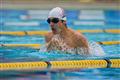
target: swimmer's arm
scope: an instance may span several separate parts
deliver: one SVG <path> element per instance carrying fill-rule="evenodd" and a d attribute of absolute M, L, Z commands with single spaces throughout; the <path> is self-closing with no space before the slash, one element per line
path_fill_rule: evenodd
<path fill-rule="evenodd" d="M 76 40 L 75 44 L 76 42 L 76 47 L 79 48 L 83 48 L 84 50 L 84 54 L 89 54 L 90 53 L 89 50 L 88 42 L 84 35 L 80 33 L 76 33 L 75 36 L 76 34 L 76 38 L 75 42 Z M 78 52 L 79 54 L 79 51 Z M 76 53 L 77 53 L 77 52 L 76 51 Z"/>
<path fill-rule="evenodd" d="M 76 41 L 78 46 L 88 48 L 88 42 L 84 35 L 82 33 L 76 32 L 75 33 L 76 37 Z"/>
<path fill-rule="evenodd" d="M 52 39 L 53 33 L 51 32 L 47 32 L 49 33 L 45 34 L 45 40 L 47 43 Z"/>

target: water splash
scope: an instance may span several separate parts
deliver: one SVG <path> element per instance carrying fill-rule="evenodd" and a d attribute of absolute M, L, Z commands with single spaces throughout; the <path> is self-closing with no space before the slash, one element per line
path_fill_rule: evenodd
<path fill-rule="evenodd" d="M 47 50 L 46 45 L 42 45 L 39 50 L 39 52 L 47 52 Z"/>
<path fill-rule="evenodd" d="M 93 41 L 89 41 L 90 57 L 91 56 L 104 56 L 105 54 L 105 53 L 101 46 L 95 42 Z M 55 53 L 60 54 L 77 54 L 76 51 L 76 49 L 67 49 L 67 51 L 53 50 L 52 50 L 49 52 L 47 53 L 52 53 L 57 54 Z M 39 51 L 40 53 L 44 53 L 48 51 L 47 50 L 46 45 L 45 45 L 41 46 L 41 47 Z M 79 54 L 84 55 L 84 53 L 85 49 L 81 48 L 77 48 L 79 49 L 77 50 Z"/>
<path fill-rule="evenodd" d="M 97 43 L 93 41 L 90 41 L 89 43 L 89 47 L 91 56 L 104 56 L 105 54 L 105 53 L 101 46 Z"/>

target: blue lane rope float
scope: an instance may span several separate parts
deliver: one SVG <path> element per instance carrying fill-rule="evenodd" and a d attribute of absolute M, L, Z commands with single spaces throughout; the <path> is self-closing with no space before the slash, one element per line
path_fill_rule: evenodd
<path fill-rule="evenodd" d="M 19 36 L 32 35 L 40 35 L 44 36 L 48 31 L 2 31 L 1 30 L 0 35 L 15 35 Z M 120 29 L 96 29 L 94 30 L 77 30 L 78 32 L 85 33 L 111 33 L 120 34 Z"/>
<path fill-rule="evenodd" d="M 46 62 L 42 61 L 38 62 L 22 62 L 6 63 L 0 63 L 0 71 L 13 70 L 44 70 L 48 69 L 52 70 L 67 69 L 74 69 L 89 68 L 120 68 L 120 59 L 107 59 L 102 60 L 77 60 L 61 61 L 50 61 Z"/>
<path fill-rule="evenodd" d="M 42 44 L 0 44 L 1 47 L 28 47 L 32 48 L 39 49 Z M 98 44 L 105 45 L 111 45 L 120 44 L 120 41 L 105 41 L 103 42 L 97 42 Z"/>

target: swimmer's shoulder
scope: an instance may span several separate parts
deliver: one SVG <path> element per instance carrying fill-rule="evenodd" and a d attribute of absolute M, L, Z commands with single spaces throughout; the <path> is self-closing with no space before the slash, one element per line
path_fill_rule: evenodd
<path fill-rule="evenodd" d="M 45 38 L 46 42 L 49 42 L 53 36 L 53 33 L 51 32 L 49 32 L 45 34 Z"/>
<path fill-rule="evenodd" d="M 49 32 L 45 34 L 45 38 L 46 37 L 54 34 L 51 32 Z"/>
<path fill-rule="evenodd" d="M 75 44 L 79 45 L 83 45 L 87 47 L 88 43 L 87 38 L 81 33 L 77 31 L 70 29 L 68 30 L 70 30 L 72 34 L 71 34 L 73 41 L 77 41 L 77 43 Z M 78 42 L 79 42 L 79 43 L 78 44 Z"/>
<path fill-rule="evenodd" d="M 72 29 L 68 28 L 68 29 L 72 35 L 73 34 L 79 36 L 83 36 L 83 34 L 82 33 Z"/>

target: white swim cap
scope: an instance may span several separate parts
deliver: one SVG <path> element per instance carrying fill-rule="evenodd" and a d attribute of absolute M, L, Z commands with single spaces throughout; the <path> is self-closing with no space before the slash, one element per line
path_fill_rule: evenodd
<path fill-rule="evenodd" d="M 58 18 L 62 20 L 66 20 L 65 13 L 64 15 L 64 10 L 62 8 L 58 7 L 54 8 L 49 12 L 48 18 L 53 17 Z"/>

